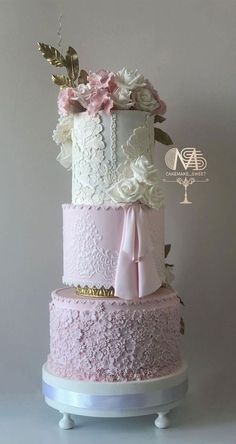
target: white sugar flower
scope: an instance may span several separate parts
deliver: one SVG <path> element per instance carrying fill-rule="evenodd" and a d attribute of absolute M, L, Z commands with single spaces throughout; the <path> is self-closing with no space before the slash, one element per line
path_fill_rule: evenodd
<path fill-rule="evenodd" d="M 152 112 L 158 108 L 159 104 L 157 100 L 155 98 L 149 88 L 138 88 L 135 92 L 134 96 L 135 102 L 135 107 L 138 109 L 149 112 Z"/>
<path fill-rule="evenodd" d="M 129 70 L 126 68 L 122 69 L 116 73 L 115 78 L 115 82 L 119 89 L 120 88 L 125 89 L 132 90 L 138 87 L 142 87 L 146 85 L 146 82 L 143 76 L 137 71 L 139 70 Z"/>
<path fill-rule="evenodd" d="M 66 169 L 71 169 L 72 163 L 72 145 L 71 132 L 73 125 L 73 116 L 70 115 L 66 116 L 60 116 L 58 122 L 57 126 L 53 133 L 52 137 L 56 144 L 60 146 L 61 150 L 57 157 L 58 162 Z"/>
<path fill-rule="evenodd" d="M 110 191 L 110 195 L 113 201 L 119 203 L 133 203 L 141 200 L 144 191 L 142 185 L 134 178 L 131 178 L 127 179 L 123 179 L 121 180 L 112 187 L 109 191 Z"/>
<path fill-rule="evenodd" d="M 130 109 L 133 104 L 133 103 L 130 97 L 131 96 L 131 92 L 128 88 L 118 87 L 112 94 L 111 99 L 112 97 L 113 102 L 117 109 Z"/>
<path fill-rule="evenodd" d="M 131 108 L 134 104 L 131 98 L 131 91 L 139 87 L 142 87 L 146 85 L 144 77 L 136 70 L 128 70 L 127 68 L 123 68 L 123 69 L 117 72 L 114 79 L 114 83 L 116 84 L 117 88 L 113 91 L 112 95 L 112 99 L 116 108 L 121 109 L 127 109 Z"/>
<path fill-rule="evenodd" d="M 66 143 L 71 142 L 71 132 L 73 125 L 73 118 L 72 114 L 67 116 L 63 116 L 59 117 L 57 126 L 53 133 L 52 137 L 56 144 L 59 145 Z"/>
<path fill-rule="evenodd" d="M 71 142 L 67 142 L 63 144 L 61 144 L 61 150 L 57 157 L 57 161 L 65 168 L 68 170 L 70 170 L 72 166 L 72 146 Z"/>
<path fill-rule="evenodd" d="M 134 177 L 141 183 L 145 184 L 146 185 L 152 185 L 156 183 L 158 179 L 158 171 L 153 164 L 149 161 L 145 155 L 141 155 L 134 161 L 132 161 L 130 165 L 133 172 Z"/>
<path fill-rule="evenodd" d="M 145 187 L 145 192 L 143 196 L 143 202 L 147 204 L 149 206 L 154 208 L 158 208 L 162 205 L 163 201 L 163 195 L 160 188 L 158 183 L 154 184 L 156 185 L 153 185 Z"/>
<path fill-rule="evenodd" d="M 151 83 L 147 80 L 146 81 L 146 85 L 143 87 L 138 87 L 133 91 L 132 92 L 132 99 L 134 102 L 134 108 L 140 110 L 152 113 L 161 115 L 165 114 L 166 110 L 166 105 L 164 101 L 160 99 L 158 92 L 154 89 Z"/>

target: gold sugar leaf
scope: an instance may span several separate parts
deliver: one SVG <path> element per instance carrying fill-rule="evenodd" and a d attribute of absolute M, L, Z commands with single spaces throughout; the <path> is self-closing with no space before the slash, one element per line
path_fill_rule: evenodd
<path fill-rule="evenodd" d="M 68 76 L 71 80 L 73 84 L 77 78 L 79 74 L 79 62 L 77 53 L 74 48 L 73 48 L 69 46 L 69 47 L 66 54 L 65 60 L 65 64 L 68 74 Z"/>
<path fill-rule="evenodd" d="M 177 297 L 179 300 L 180 304 L 184 306 L 185 305 L 183 301 L 179 295 L 177 295 Z"/>
<path fill-rule="evenodd" d="M 159 128 L 154 128 L 154 136 L 155 140 L 165 145 L 172 145 L 173 143 L 172 139 L 170 137 L 167 133 L 163 131 Z"/>
<path fill-rule="evenodd" d="M 87 83 L 87 79 L 88 75 L 87 71 L 82 69 L 80 72 L 80 74 L 78 80 L 78 84 L 85 84 Z"/>
<path fill-rule="evenodd" d="M 171 244 L 166 244 L 164 248 L 165 258 L 167 257 L 171 249 Z"/>
<path fill-rule="evenodd" d="M 47 44 L 42 43 L 38 42 L 38 48 L 40 52 L 41 52 L 43 56 L 50 64 L 55 66 L 57 67 L 61 67 L 65 66 L 66 61 L 62 54 L 55 48 L 54 47 Z"/>
<path fill-rule="evenodd" d="M 54 47 L 50 45 L 38 42 L 38 48 L 41 53 L 46 60 L 52 65 L 58 67 L 65 67 L 67 71 L 67 76 L 63 75 L 52 75 L 52 79 L 55 84 L 61 87 L 76 87 L 76 81 L 78 85 L 82 83 L 86 85 L 87 81 L 88 73 L 84 70 L 79 71 L 79 62 L 78 55 L 76 51 L 73 47 L 69 46 L 65 56 L 64 56 Z"/>
<path fill-rule="evenodd" d="M 67 87 L 71 85 L 70 79 L 66 76 L 62 75 L 52 75 L 52 81 L 57 85 L 61 87 Z"/>
<path fill-rule="evenodd" d="M 157 122 L 161 123 L 165 121 L 166 120 L 163 116 L 159 115 L 155 115 L 154 119 L 154 123 L 158 123 Z"/>

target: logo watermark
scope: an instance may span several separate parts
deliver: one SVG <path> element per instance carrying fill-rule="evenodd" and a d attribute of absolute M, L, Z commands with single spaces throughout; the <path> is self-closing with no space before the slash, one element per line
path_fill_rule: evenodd
<path fill-rule="evenodd" d="M 204 182 L 209 182 L 209 180 L 206 176 L 207 174 L 206 167 L 207 169 L 207 161 L 203 154 L 201 150 L 193 147 L 189 147 L 183 148 L 181 151 L 175 147 L 168 150 L 165 156 L 165 162 L 168 169 L 165 174 L 164 182 L 169 182 L 176 183 L 184 187 L 184 198 L 179 204 L 193 204 L 188 198 L 188 188 L 195 183 Z"/>

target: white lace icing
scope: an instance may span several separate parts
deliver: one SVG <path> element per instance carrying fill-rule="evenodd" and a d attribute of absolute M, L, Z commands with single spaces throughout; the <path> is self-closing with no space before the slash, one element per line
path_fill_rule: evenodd
<path fill-rule="evenodd" d="M 116 113 L 112 113 L 111 118 L 110 132 L 111 148 L 111 158 L 110 167 L 112 170 L 112 174 L 114 178 L 116 177 L 117 173 L 116 174 L 117 162 L 117 139 L 116 135 L 117 127 L 117 115 Z"/>
<path fill-rule="evenodd" d="M 106 187 L 105 197 L 106 201 L 110 201 L 109 195 L 107 191 L 111 185 L 117 182 L 118 178 L 117 166 L 118 162 L 117 157 L 117 115 L 116 113 L 112 113 L 110 117 L 110 135 L 109 133 L 110 139 L 107 147 L 105 155 L 107 167 L 106 171 L 106 175 L 104 177 L 104 185 L 102 185 Z"/>
<path fill-rule="evenodd" d="M 104 151 L 105 145 L 102 134 L 103 128 L 100 115 L 93 117 L 90 116 L 86 113 L 82 113 L 79 124 L 72 132 L 73 149 L 72 176 L 72 201 L 75 203 L 86 203 L 99 204 L 103 202 L 105 198 L 104 185 L 103 187 L 99 186 L 105 182 L 104 179 L 107 173 L 107 166 L 104 161 L 105 161 Z"/>
<path fill-rule="evenodd" d="M 81 113 L 75 117 L 72 135 L 73 146 L 72 159 L 72 204 L 100 205 L 113 203 L 115 205 L 139 202 L 158 208 L 162 199 L 158 182 L 158 173 L 153 164 L 152 156 L 154 143 L 153 132 L 153 119 L 145 113 L 137 111 L 117 111 L 108 116 L 101 112 L 95 117 L 89 116 L 87 112 Z M 142 125 L 136 127 L 138 123 Z"/>
<path fill-rule="evenodd" d="M 119 175 L 119 181 L 110 188 L 110 195 L 112 200 L 117 203 L 127 203 L 139 201 L 152 207 L 159 208 L 163 201 L 163 196 L 159 186 L 158 171 L 154 166 L 152 162 L 150 134 L 149 119 L 147 119 L 145 125 L 135 129 L 125 145 L 121 146 L 124 152 L 127 160 L 118 167 Z"/>
<path fill-rule="evenodd" d="M 70 254 L 70 258 L 68 257 L 80 276 L 80 280 L 81 284 L 88 284 L 91 277 L 97 274 L 102 275 L 104 280 L 103 285 L 111 286 L 111 281 L 114 277 L 117 265 L 118 252 L 111 252 L 110 250 L 102 248 L 101 244 L 103 237 L 99 231 L 93 220 L 90 216 L 88 211 L 82 211 L 80 218 L 77 218 L 74 230 L 74 239 L 69 252 Z M 96 282 L 96 286 L 100 285 L 100 282 Z M 94 278 L 93 280 L 93 286 L 94 284 Z"/>

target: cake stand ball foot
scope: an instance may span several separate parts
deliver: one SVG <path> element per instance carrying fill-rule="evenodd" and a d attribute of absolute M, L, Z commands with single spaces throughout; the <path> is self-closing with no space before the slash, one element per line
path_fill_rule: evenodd
<path fill-rule="evenodd" d="M 169 411 L 158 412 L 158 416 L 155 421 L 155 426 L 160 429 L 164 429 L 169 427 L 170 423 L 170 421 L 167 415 L 168 415 Z"/>
<path fill-rule="evenodd" d="M 70 415 L 70 414 L 62 412 L 61 412 L 63 416 L 62 418 L 59 422 L 59 427 L 62 429 L 66 430 L 71 429 L 73 428 L 75 424 L 73 420 Z"/>

